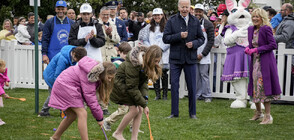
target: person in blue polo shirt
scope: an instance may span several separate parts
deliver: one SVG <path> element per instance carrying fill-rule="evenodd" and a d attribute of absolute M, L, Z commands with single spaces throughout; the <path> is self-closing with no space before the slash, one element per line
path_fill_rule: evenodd
<path fill-rule="evenodd" d="M 123 21 L 119 19 L 116 17 L 118 2 L 116 1 L 111 1 L 106 3 L 105 2 L 105 6 L 107 6 L 110 10 L 110 19 L 109 19 L 110 21 L 115 23 L 117 30 L 118 33 L 121 39 L 121 42 L 126 41 L 128 41 L 128 34 L 126 28 L 126 26 Z"/>
<path fill-rule="evenodd" d="M 62 47 L 66 45 L 68 45 L 68 40 L 71 24 L 74 24 L 74 21 L 73 21 L 67 17 L 66 16 L 65 14 L 67 10 L 67 5 L 65 1 L 56 1 L 55 11 L 57 16 L 46 21 L 43 29 L 42 46 L 42 51 L 43 59 L 42 59 L 44 63 L 49 64 L 50 60 L 58 53 L 59 53 Z"/>

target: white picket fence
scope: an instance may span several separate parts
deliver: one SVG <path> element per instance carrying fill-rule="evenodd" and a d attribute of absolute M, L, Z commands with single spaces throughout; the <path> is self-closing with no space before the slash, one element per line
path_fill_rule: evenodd
<path fill-rule="evenodd" d="M 8 75 L 11 81 L 10 84 L 10 88 L 35 88 L 35 57 L 34 46 L 30 45 L 18 45 L 16 41 L 11 41 L 1 40 L 0 45 L 0 58 L 6 60 L 6 65 L 8 69 Z M 277 53 L 278 61 L 277 63 L 278 67 L 279 80 L 283 93 L 281 100 L 294 101 L 294 95 L 290 93 L 291 79 L 291 67 L 292 57 L 294 54 L 294 49 L 285 49 L 285 43 L 280 43 L 278 47 L 278 55 Z M 215 75 L 216 79 L 215 90 L 212 94 L 213 97 L 228 98 L 235 98 L 233 88 L 231 84 L 229 89 L 227 83 L 222 83 L 220 79 L 222 72 L 223 67 L 222 62 L 225 57 L 226 53 L 226 49 L 214 48 L 211 51 L 211 60 L 214 60 L 215 55 L 217 58 L 216 68 Z M 42 77 L 42 71 L 45 67 L 42 63 L 41 46 L 39 46 L 39 89 L 49 89 Z M 182 74 L 180 84 L 180 97 L 184 97 L 184 95 L 187 95 L 187 91 L 184 80 L 184 74 Z M 212 63 L 210 67 L 210 86 L 213 90 L 213 80 L 215 65 Z M 131 45 L 135 45 L 138 43 L 130 42 Z M 287 62 L 285 65 L 285 61 Z"/>
<path fill-rule="evenodd" d="M 214 97 L 223 98 L 235 98 L 234 91 L 232 85 L 225 82 L 221 82 L 220 78 L 222 74 L 223 66 L 224 65 L 220 62 L 224 62 L 225 57 L 226 53 L 226 49 L 222 48 L 212 48 L 211 53 L 211 58 L 212 62 L 217 56 L 217 62 L 215 65 L 213 62 L 210 66 L 209 76 L 210 78 L 210 87 L 212 91 L 214 86 L 213 83 L 214 73 L 216 78 L 215 83 L 215 89 L 212 93 L 213 98 Z M 291 94 L 290 92 L 291 84 L 291 67 L 292 57 L 294 54 L 294 49 L 285 49 L 285 43 L 279 43 L 278 46 L 277 63 L 279 79 L 275 80 L 279 80 L 282 91 L 281 100 L 290 101 L 294 101 L 294 95 L 293 90 Z M 179 88 L 180 97 L 184 97 L 184 96 L 188 95 L 188 90 L 187 92 L 186 84 L 184 81 L 184 75 L 182 72 L 180 79 L 180 90 Z M 285 59 L 287 63 L 285 65 Z M 216 64 L 216 69 L 215 70 L 215 66 Z"/>
<path fill-rule="evenodd" d="M 6 61 L 6 66 L 8 69 L 8 75 L 11 81 L 10 84 L 10 88 L 34 88 L 35 86 L 35 55 L 34 46 L 32 45 L 18 45 L 16 40 L 12 41 L 1 40 L 0 44 L 0 58 Z M 42 77 L 42 63 L 41 46 L 39 46 L 39 77 L 39 88 L 42 89 L 48 89 L 48 87 Z"/>

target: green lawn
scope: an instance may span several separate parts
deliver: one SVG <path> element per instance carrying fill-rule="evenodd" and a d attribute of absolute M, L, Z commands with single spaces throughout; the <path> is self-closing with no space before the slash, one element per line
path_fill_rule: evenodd
<path fill-rule="evenodd" d="M 155 140 L 191 140 L 222 139 L 226 140 L 235 139 L 262 139 L 266 140 L 271 139 L 282 139 L 289 140 L 294 138 L 293 129 L 294 131 L 294 106 L 290 105 L 272 105 L 272 115 L 274 119 L 274 125 L 259 125 L 259 122 L 253 121 L 249 121 L 253 114 L 253 110 L 248 108 L 244 109 L 230 109 L 229 107 L 232 100 L 220 99 L 215 99 L 210 103 L 206 103 L 203 101 L 197 101 L 197 114 L 198 120 L 193 120 L 189 118 L 188 111 L 188 99 L 186 98 L 180 100 L 180 116 L 176 119 L 166 119 L 166 117 L 170 115 L 170 94 L 167 101 L 154 101 L 154 92 L 150 89 L 150 100 L 148 104 L 150 111 L 150 119 L 153 136 Z M 59 116 L 59 110 L 50 109 L 52 117 L 44 118 L 38 118 L 35 112 L 34 89 L 14 89 L 5 91 L 12 97 L 23 97 L 27 99 L 27 101 L 23 102 L 11 99 L 4 100 L 4 108 L 0 108 L 0 118 L 6 122 L 6 124 L 0 127 L 0 140 L 48 140 L 50 136 L 54 133 L 53 128 L 57 128 L 61 120 Z M 88 123 L 89 139 L 94 140 L 101 140 L 105 139 L 102 131 L 98 126 L 88 108 Z M 77 122 L 74 122 L 67 131 L 63 134 L 62 138 L 63 140 L 74 139 L 80 139 L 77 127 Z M 139 133 L 138 140 L 146 140 L 150 139 L 148 125 L 145 115 L 143 116 L 141 128 L 145 133 Z M 41 108 L 43 103 L 48 96 L 47 90 L 40 90 L 40 100 L 39 107 Z M 105 132 L 110 140 L 114 140 L 111 136 L 117 127 L 119 123 L 118 121 L 112 128 L 112 132 Z M 124 132 L 124 137 L 128 140 L 132 137 L 128 127 Z M 113 102 L 109 107 L 109 111 L 113 112 L 117 107 Z"/>

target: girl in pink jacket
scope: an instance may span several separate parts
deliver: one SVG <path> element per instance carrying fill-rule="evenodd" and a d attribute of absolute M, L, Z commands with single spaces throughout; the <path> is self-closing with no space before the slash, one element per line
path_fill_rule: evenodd
<path fill-rule="evenodd" d="M 101 127 L 103 124 L 103 112 L 97 100 L 96 91 L 99 97 L 104 103 L 108 103 L 110 93 L 112 89 L 113 83 L 113 79 L 116 73 L 116 69 L 115 65 L 109 62 L 100 63 L 86 56 L 81 59 L 77 65 L 72 66 L 65 70 L 59 75 L 54 83 L 51 95 L 49 102 L 49 106 L 58 109 L 62 110 L 66 112 L 67 116 L 66 118 L 62 120 L 58 128 L 54 134 L 50 139 L 53 140 L 59 140 L 64 131 L 78 118 L 78 127 L 80 135 L 82 140 L 88 139 L 87 120 L 87 112 L 84 106 L 84 101 L 90 109 L 94 117 L 98 122 Z"/>
<path fill-rule="evenodd" d="M 6 95 L 5 97 L 4 85 L 7 86 L 9 86 L 9 83 L 8 82 L 10 81 L 7 75 L 7 71 L 6 64 L 4 60 L 0 59 L 0 98 L 1 96 L 0 100 L 1 104 L 0 108 L 1 106 L 3 107 L 2 95 L 6 98 L 9 97 L 6 93 Z M 5 123 L 5 122 L 0 119 L 0 125 L 6 124 Z"/>

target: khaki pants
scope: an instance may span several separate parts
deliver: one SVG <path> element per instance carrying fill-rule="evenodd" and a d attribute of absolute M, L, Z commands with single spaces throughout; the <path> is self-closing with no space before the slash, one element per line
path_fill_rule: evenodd
<path fill-rule="evenodd" d="M 98 94 L 96 94 L 98 101 L 99 105 L 100 105 L 102 110 L 108 110 L 108 104 L 106 104 L 100 99 Z"/>
<path fill-rule="evenodd" d="M 110 116 L 105 119 L 105 121 L 111 125 L 120 119 L 122 119 L 127 112 L 128 112 L 129 108 L 129 106 L 123 105 L 118 105 L 118 110 L 117 110 L 110 115 Z"/>

